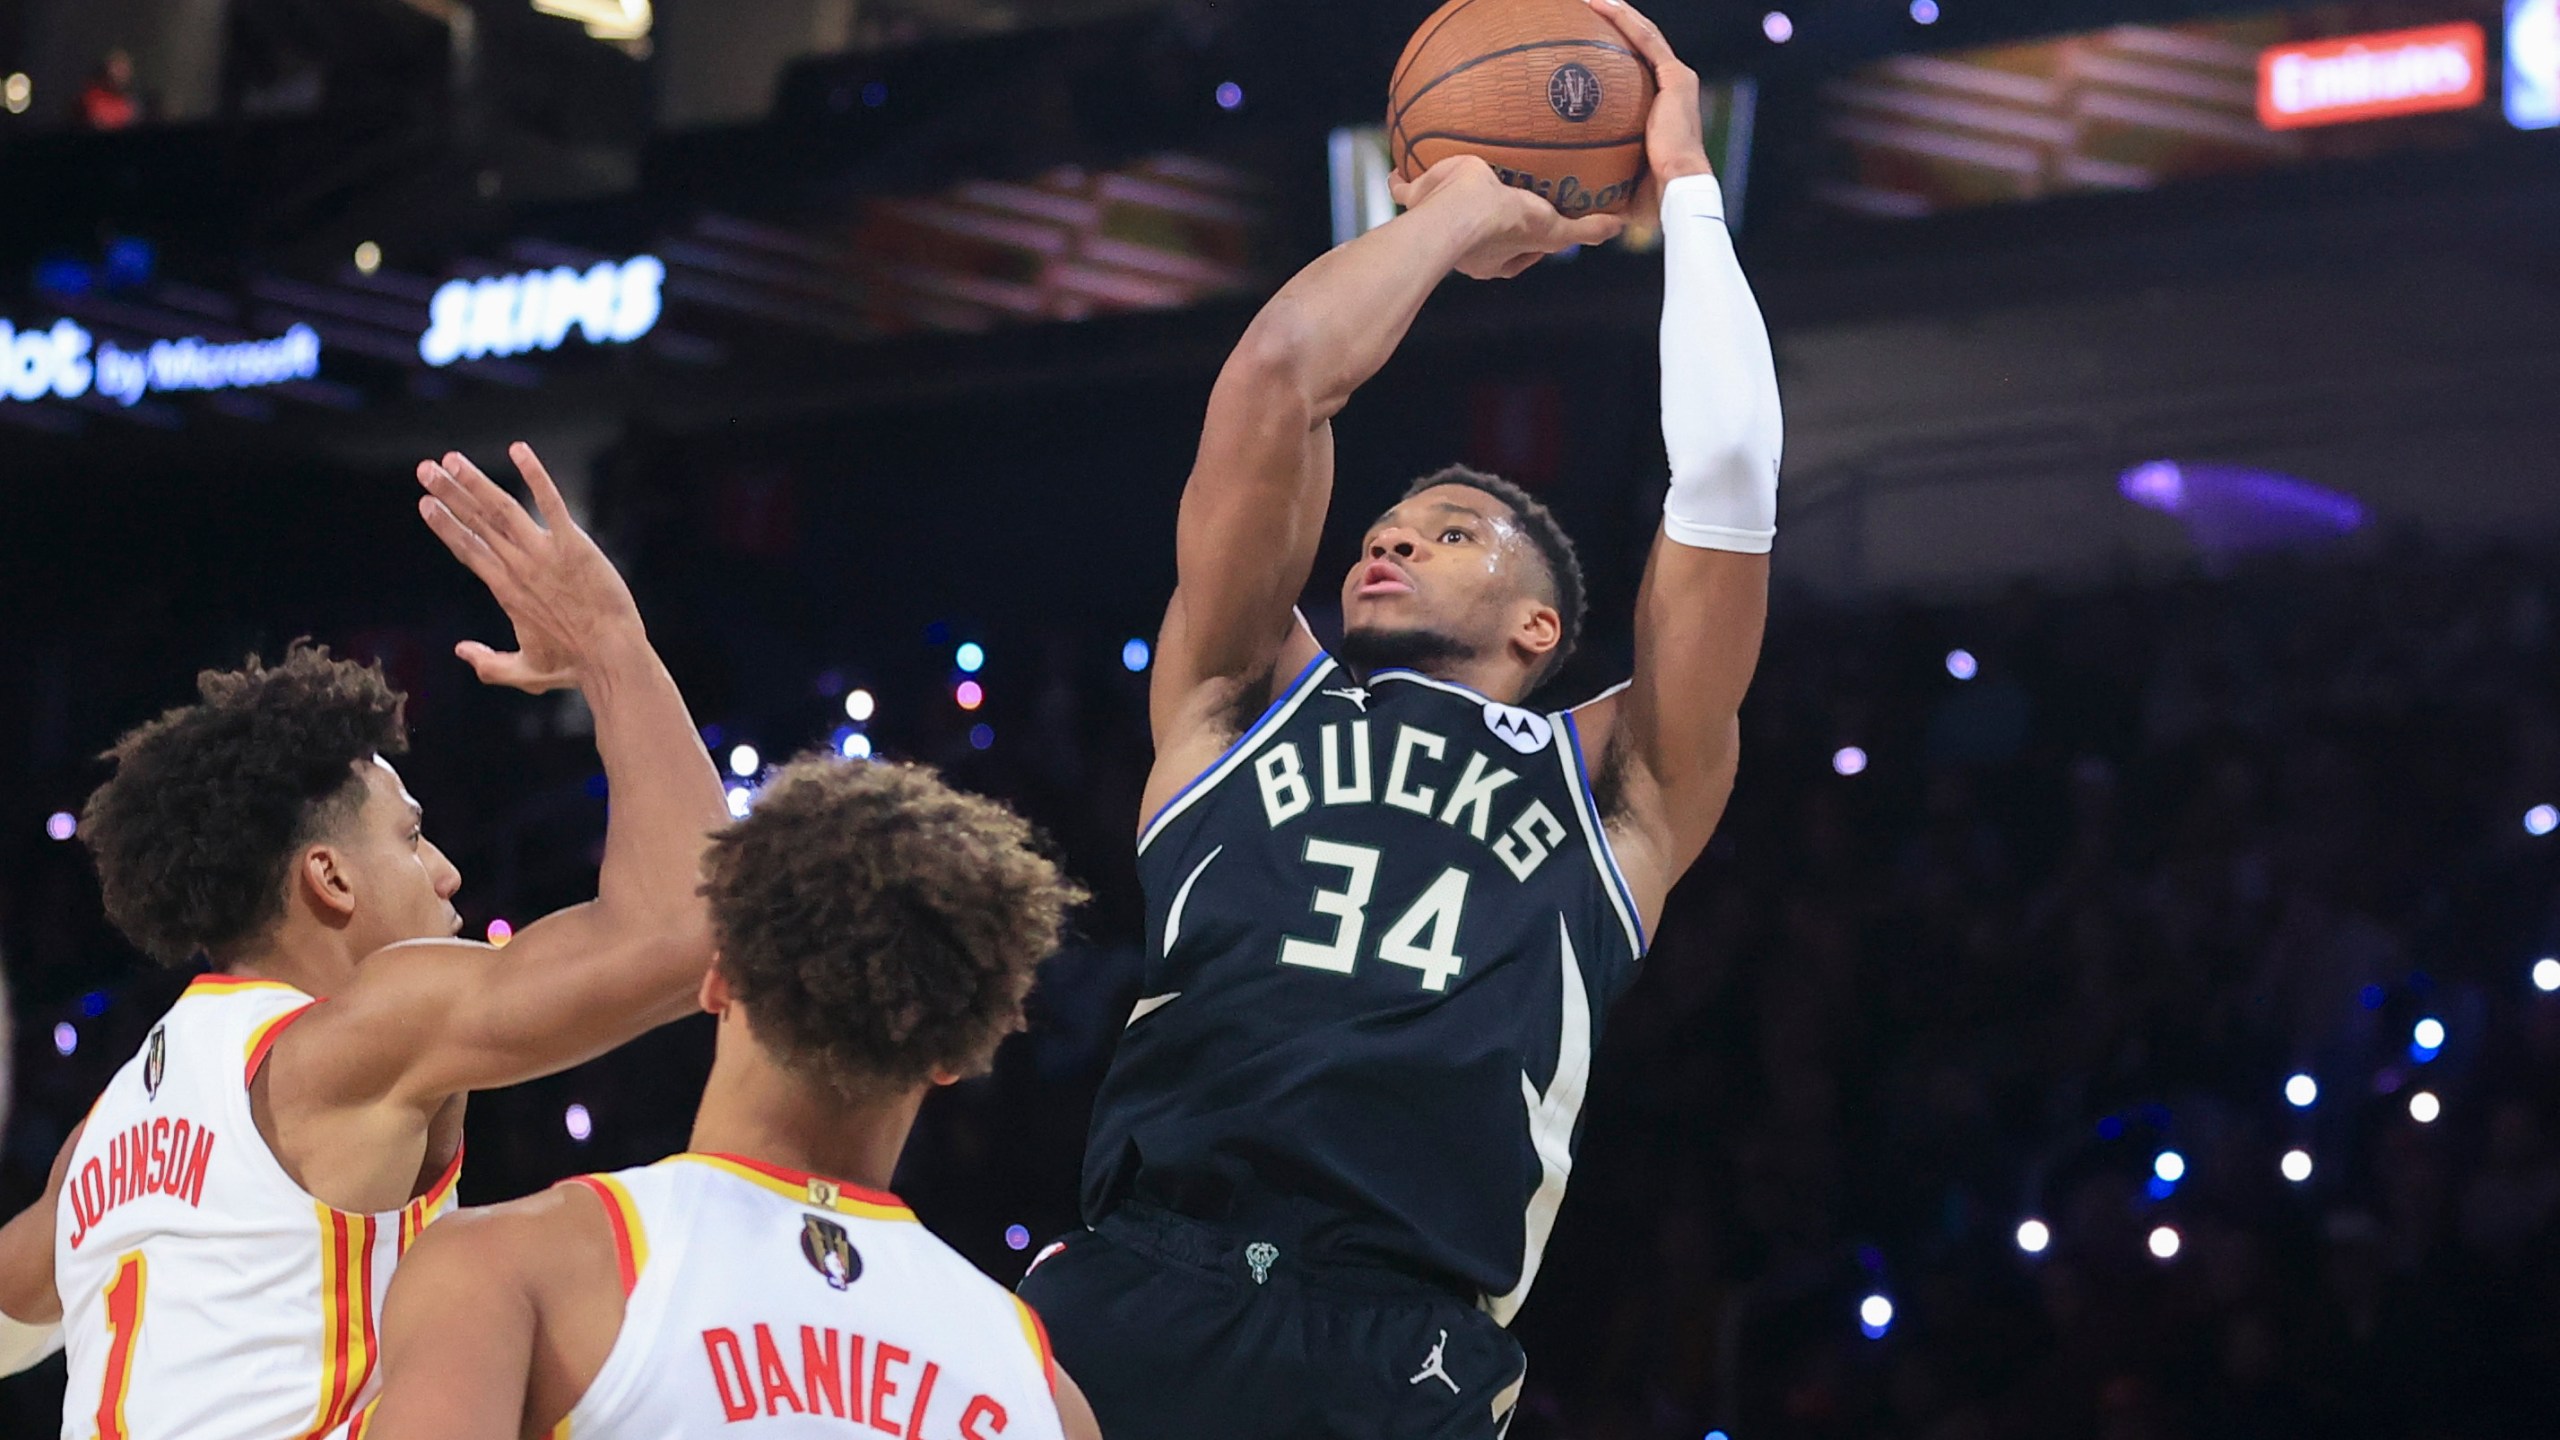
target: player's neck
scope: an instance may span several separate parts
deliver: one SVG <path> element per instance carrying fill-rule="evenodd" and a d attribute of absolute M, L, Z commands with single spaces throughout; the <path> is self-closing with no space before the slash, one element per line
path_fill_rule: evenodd
<path fill-rule="evenodd" d="M 849 1102 L 801 1081 L 769 1063 L 724 1056 L 716 1061 L 698 1112 L 689 1148 L 695 1152 L 728 1154 L 878 1190 L 890 1190 L 898 1160 L 923 1098 L 923 1089 L 874 1101 Z"/>
<path fill-rule="evenodd" d="M 271 980 L 287 984 L 316 997 L 325 997 L 341 989 L 352 975 L 358 956 L 349 953 L 343 932 L 288 924 L 231 955 L 215 957 L 218 971 L 234 978 Z"/>
<path fill-rule="evenodd" d="M 1455 658 L 1433 662 L 1426 666 L 1381 665 L 1377 670 L 1406 670 L 1441 682 L 1463 686 L 1491 700 L 1513 704 L 1520 703 L 1519 670 L 1498 656 L 1472 660 Z"/>

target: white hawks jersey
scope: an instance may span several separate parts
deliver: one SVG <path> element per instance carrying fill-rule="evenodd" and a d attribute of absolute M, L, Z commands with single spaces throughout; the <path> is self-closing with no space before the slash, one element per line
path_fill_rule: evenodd
<path fill-rule="evenodd" d="M 427 1192 L 398 1211 L 356 1215 L 318 1202 L 289 1177 L 256 1129 L 247 1088 L 279 1032 L 314 1002 L 308 994 L 278 982 L 205 975 L 190 986 L 101 1094 L 72 1153 L 56 1215 L 55 1282 L 62 1301 L 69 1373 L 63 1411 L 63 1440 L 302 1440 L 339 1430 L 372 1395 L 377 1315 L 395 1264 L 427 1222 L 451 1207 L 460 1156 Z"/>
<path fill-rule="evenodd" d="M 596 1191 L 614 1229 L 626 1298 L 622 1327 L 602 1369 L 553 1436 L 577 1440 L 665 1440 L 733 1433 L 742 1437 L 901 1437 L 905 1440 L 1063 1440 L 1046 1334 L 1029 1308 L 932 1235 L 895 1196 L 731 1156 L 683 1153 L 653 1166 L 572 1180 Z"/>

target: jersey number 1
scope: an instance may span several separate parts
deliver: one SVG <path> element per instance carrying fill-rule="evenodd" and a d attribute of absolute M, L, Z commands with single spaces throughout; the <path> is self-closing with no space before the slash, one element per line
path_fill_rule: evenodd
<path fill-rule="evenodd" d="M 98 1440 L 129 1440 L 125 1416 L 125 1402 L 132 1383 L 132 1363 L 140 1326 L 147 1279 L 147 1259 L 138 1249 L 119 1256 L 116 1272 L 105 1292 L 107 1326 L 110 1330 L 110 1346 L 104 1368 L 102 1390 L 96 1417 Z"/>
<path fill-rule="evenodd" d="M 1317 914 L 1334 917 L 1334 935 L 1326 942 L 1286 936 L 1281 950 L 1280 963 L 1353 974 L 1366 926 L 1366 908 L 1373 892 L 1380 850 L 1309 837 L 1303 855 L 1309 863 L 1344 870 L 1348 883 L 1340 890 L 1317 888 L 1310 905 Z M 1450 866 L 1386 930 L 1378 944 L 1378 959 L 1420 971 L 1422 989 L 1440 993 L 1465 964 L 1455 947 L 1469 881 L 1468 872 Z"/>

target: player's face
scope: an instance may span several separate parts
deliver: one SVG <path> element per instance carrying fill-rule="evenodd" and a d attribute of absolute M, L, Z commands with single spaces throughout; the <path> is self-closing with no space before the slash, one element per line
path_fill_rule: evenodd
<path fill-rule="evenodd" d="M 378 757 L 360 769 L 366 794 L 349 834 L 340 838 L 342 862 L 350 872 L 357 895 L 354 923 L 362 929 L 363 953 L 406 940 L 449 937 L 460 931 L 461 919 L 451 902 L 460 885 L 459 871 L 423 833 L 421 808 L 407 790 L 393 766 Z"/>
<path fill-rule="evenodd" d="M 1345 631 L 1365 635 L 1428 635 L 1440 638 L 1451 653 L 1473 656 L 1495 653 L 1509 645 L 1529 614 L 1547 608 L 1539 597 L 1544 565 L 1533 541 L 1501 500 L 1468 486 L 1454 484 L 1431 487 L 1404 500 L 1373 523 L 1341 591 Z"/>

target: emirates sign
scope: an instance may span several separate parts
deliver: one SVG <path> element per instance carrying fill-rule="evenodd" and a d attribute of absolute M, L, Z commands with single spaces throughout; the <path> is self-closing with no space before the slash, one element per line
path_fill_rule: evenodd
<path fill-rule="evenodd" d="M 2258 110 L 2262 123 L 2270 129 L 2285 130 L 2472 107 L 2482 103 L 2486 92 L 2486 33 L 2478 23 L 2466 22 L 2273 46 L 2262 53 L 2259 64 Z"/>

